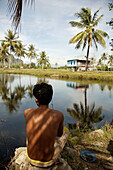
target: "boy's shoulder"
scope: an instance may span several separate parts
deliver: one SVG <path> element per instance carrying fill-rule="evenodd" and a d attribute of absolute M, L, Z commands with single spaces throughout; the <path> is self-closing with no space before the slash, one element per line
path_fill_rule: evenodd
<path fill-rule="evenodd" d="M 29 108 L 24 111 L 24 116 L 26 116 L 26 114 L 27 114 L 33 109 Z"/>
<path fill-rule="evenodd" d="M 58 116 L 62 118 L 64 118 L 64 116 L 62 112 L 57 110 L 51 109 L 52 112 Z"/>

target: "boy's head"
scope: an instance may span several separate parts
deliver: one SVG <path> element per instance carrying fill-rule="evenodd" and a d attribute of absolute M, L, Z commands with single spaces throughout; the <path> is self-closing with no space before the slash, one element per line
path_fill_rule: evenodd
<path fill-rule="evenodd" d="M 33 92 L 33 94 L 38 101 L 40 105 L 48 105 L 50 102 L 52 98 L 53 92 L 52 86 L 48 84 L 44 83 L 40 83 L 42 84 L 38 84 L 34 85 Z"/>

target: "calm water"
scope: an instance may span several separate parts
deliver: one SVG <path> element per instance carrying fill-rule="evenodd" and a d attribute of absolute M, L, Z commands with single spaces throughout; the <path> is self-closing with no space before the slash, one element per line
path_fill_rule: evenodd
<path fill-rule="evenodd" d="M 81 82 L 58 80 L 46 78 L 38 78 L 34 76 L 24 75 L 2 75 L 1 73 L 0 78 L 0 156 L 2 160 L 7 156 L 8 150 L 13 155 L 13 151 L 16 147 L 25 146 L 26 144 L 26 133 L 25 129 L 24 110 L 28 108 L 32 108 L 36 107 L 35 101 L 32 92 L 33 85 L 42 81 L 51 84 L 53 87 L 54 93 L 52 102 L 51 102 L 49 107 L 63 112 L 65 118 L 64 121 L 64 125 L 75 124 L 75 126 L 77 121 L 81 122 L 80 123 L 80 128 L 92 128 L 95 126 L 98 128 L 102 127 L 105 123 L 106 119 L 110 124 L 113 118 L 113 85 L 93 84 L 87 84 L 87 82 Z"/>

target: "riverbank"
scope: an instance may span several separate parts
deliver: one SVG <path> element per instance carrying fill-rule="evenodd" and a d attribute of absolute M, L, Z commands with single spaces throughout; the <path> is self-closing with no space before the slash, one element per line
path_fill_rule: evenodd
<path fill-rule="evenodd" d="M 70 79 L 87 80 L 91 80 L 105 82 L 113 82 L 113 72 L 107 71 L 96 71 L 80 72 L 73 72 L 68 70 L 58 69 L 43 69 L 45 70 L 39 69 L 14 69 L 8 70 L 0 69 L 0 73 L 15 74 L 25 74 L 37 76 L 41 77 L 41 76 L 45 77 L 58 78 Z"/>
<path fill-rule="evenodd" d="M 108 124 L 107 121 L 105 125 L 102 129 L 100 129 L 96 130 L 85 133 L 83 132 L 79 132 L 79 129 L 77 129 L 77 132 L 75 136 L 70 136 L 66 145 L 61 154 L 61 158 L 59 158 L 59 163 L 49 168 L 46 169 L 51 170 L 59 169 L 70 170 L 92 170 L 112 170 L 113 168 L 113 126 Z M 14 167 L 18 167 L 18 169 L 22 169 L 19 167 L 23 167 L 23 169 L 27 169 L 30 170 L 30 169 L 34 170 L 38 169 L 37 170 L 41 169 L 42 170 L 42 168 L 37 168 L 33 166 L 31 168 L 31 166 L 26 158 L 26 153 L 24 147 L 22 148 L 18 148 L 15 152 L 15 156 L 11 161 L 8 166 L 9 169 L 17 169 Z M 81 151 L 89 151 L 96 155 L 96 160 L 93 162 L 88 162 L 83 160 L 80 155 Z M 19 153 L 19 150 L 23 151 L 19 154 L 17 154 L 17 150 Z M 91 156 L 89 160 L 91 161 Z"/>
<path fill-rule="evenodd" d="M 62 154 L 62 157 L 66 160 L 73 170 L 79 170 L 77 169 L 84 170 L 98 170 L 108 170 L 113 169 L 113 127 L 111 126 L 106 122 L 105 126 L 101 129 L 90 132 L 84 133 L 78 133 L 78 135 L 71 138 L 70 138 L 68 143 Z M 94 162 L 90 163 L 81 159 L 80 155 L 81 151 L 89 151 L 96 155 L 96 159 Z"/>

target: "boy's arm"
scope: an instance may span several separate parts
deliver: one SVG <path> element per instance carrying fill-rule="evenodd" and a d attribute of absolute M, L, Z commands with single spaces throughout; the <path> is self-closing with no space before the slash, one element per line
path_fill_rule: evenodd
<path fill-rule="evenodd" d="M 58 129 L 57 136 L 60 137 L 62 136 L 63 132 L 63 128 L 64 116 L 62 114 L 61 119 Z"/>

